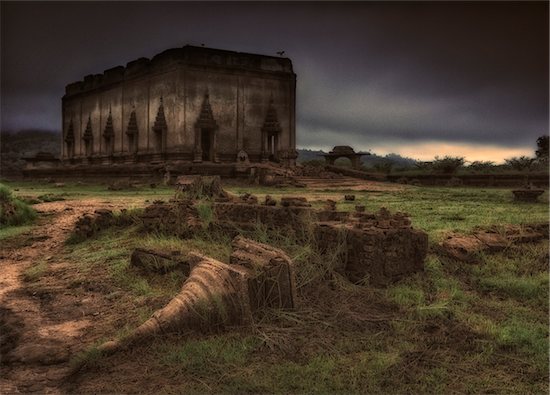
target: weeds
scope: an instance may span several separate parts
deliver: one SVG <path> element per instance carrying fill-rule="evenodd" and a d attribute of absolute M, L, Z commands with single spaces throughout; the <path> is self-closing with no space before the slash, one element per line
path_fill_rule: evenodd
<path fill-rule="evenodd" d="M 20 226 L 32 222 L 36 217 L 36 212 L 27 204 L 13 196 L 12 191 L 6 186 L 0 183 L 0 228 L 5 228 L 11 226 Z"/>
<path fill-rule="evenodd" d="M 162 364 L 170 368 L 195 375 L 199 377 L 209 377 L 226 373 L 226 366 L 240 366 L 246 363 L 251 353 L 259 347 L 260 343 L 257 338 L 251 336 L 242 338 L 222 336 L 215 336 L 205 340 L 199 340 L 189 341 L 179 346 L 175 347 L 171 344 L 162 345 L 157 352 L 162 361 Z"/>
<path fill-rule="evenodd" d="M 481 265 L 472 266 L 428 254 L 424 271 L 382 289 L 352 284 L 336 272 L 345 250 L 339 249 L 340 241 L 328 251 L 317 251 L 313 246 L 314 233 L 308 230 L 298 234 L 282 230 L 273 230 L 259 224 L 245 232 L 248 237 L 283 249 L 296 264 L 299 306 L 295 311 L 268 311 L 256 322 L 252 334 L 242 335 L 240 329 L 208 337 L 196 332 L 191 337 L 156 340 L 151 347 L 112 360 L 89 353 L 90 364 L 106 366 L 101 372 L 89 373 L 91 389 L 83 383 L 80 392 L 113 391 L 113 385 L 105 377 L 116 378 L 116 392 L 133 392 L 138 384 L 143 392 L 154 392 L 161 381 L 166 393 L 212 392 L 255 393 L 481 393 L 485 392 L 542 393 L 547 390 L 548 354 L 548 241 L 517 246 L 495 254 L 481 256 Z M 132 247 L 140 247 L 185 252 L 195 250 L 223 261 L 229 261 L 231 236 L 208 225 L 185 240 L 160 234 L 144 235 L 133 227 L 104 231 L 95 238 L 69 248 L 69 259 L 75 262 L 75 272 L 104 273 L 106 280 L 119 286 L 146 307 L 130 311 L 123 319 L 141 322 L 149 317 L 155 306 L 177 292 L 183 280 L 177 273 L 161 276 L 141 276 L 127 264 Z M 398 192 L 357 192 L 358 204 L 365 204 L 370 212 L 382 206 L 410 213 L 415 226 L 427 231 L 433 244 L 451 230 L 469 232 L 476 226 L 547 220 L 548 208 L 545 204 L 514 205 L 509 190 L 493 189 L 472 189 L 417 188 Z M 202 222 L 212 222 L 211 206 L 204 201 L 198 210 Z M 313 198 L 322 199 L 331 194 L 341 197 L 341 191 L 328 191 Z M 123 374 L 113 368 L 119 363 L 127 366 Z M 339 208 L 350 211 L 354 205 L 342 203 Z M 136 374 L 125 373 L 146 366 Z M 256 189 L 273 195 L 272 190 Z"/>
<path fill-rule="evenodd" d="M 104 355 L 99 348 L 99 344 L 98 344 L 91 347 L 84 351 L 78 353 L 72 357 L 69 361 L 70 372 L 74 374 L 82 369 L 91 369 L 99 367 Z"/>
<path fill-rule="evenodd" d="M 43 202 L 49 202 L 62 201 L 66 200 L 65 198 L 66 194 L 45 194 L 37 196 L 37 199 Z"/>
<path fill-rule="evenodd" d="M 29 282 L 34 282 L 41 278 L 47 270 L 47 265 L 44 261 L 35 265 L 31 266 L 23 272 L 23 277 L 24 281 Z"/>
<path fill-rule="evenodd" d="M 213 220 L 214 216 L 212 204 L 211 202 L 202 201 L 195 205 L 195 206 L 197 210 L 203 229 L 208 229 Z"/>

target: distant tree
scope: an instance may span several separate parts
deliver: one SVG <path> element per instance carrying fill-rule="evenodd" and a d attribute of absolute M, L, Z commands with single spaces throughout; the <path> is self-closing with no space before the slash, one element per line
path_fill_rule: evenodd
<path fill-rule="evenodd" d="M 544 135 L 539 137 L 536 142 L 537 146 L 537 150 L 535 152 L 537 160 L 538 161 L 542 163 L 547 164 L 549 161 L 549 137 L 548 135 Z"/>
<path fill-rule="evenodd" d="M 373 166 L 373 168 L 377 171 L 382 173 L 389 174 L 394 166 L 394 162 L 391 160 L 387 159 L 383 159 L 376 162 Z"/>
<path fill-rule="evenodd" d="M 470 169 L 477 172 L 487 172 L 495 169 L 495 163 L 491 161 L 474 161 L 467 167 Z"/>
<path fill-rule="evenodd" d="M 519 157 L 513 157 L 505 160 L 506 165 L 515 170 L 521 171 L 530 170 L 532 169 L 535 163 L 536 159 L 525 156 L 521 156 Z"/>
<path fill-rule="evenodd" d="M 458 169 L 464 165 L 465 161 L 464 157 L 458 157 L 446 156 L 442 158 L 436 156 L 434 161 L 432 163 L 434 170 L 440 172 L 447 174 L 451 174 L 455 173 Z"/>
<path fill-rule="evenodd" d="M 426 171 L 431 171 L 433 168 L 433 162 L 429 161 L 418 161 L 415 164 L 415 168 L 416 166 L 419 170 Z"/>

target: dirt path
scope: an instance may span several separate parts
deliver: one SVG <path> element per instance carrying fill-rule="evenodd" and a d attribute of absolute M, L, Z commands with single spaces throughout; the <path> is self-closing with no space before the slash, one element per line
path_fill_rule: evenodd
<path fill-rule="evenodd" d="M 72 356 L 83 348 L 83 337 L 93 318 L 94 313 L 89 311 L 81 293 L 75 292 L 68 287 L 70 276 L 70 263 L 63 261 L 64 242 L 72 230 L 76 220 L 85 213 L 90 213 L 99 208 L 117 209 L 126 205 L 121 201 L 111 203 L 96 199 L 54 202 L 34 206 L 42 215 L 30 232 L 3 243 L 0 253 L 0 318 L 2 342 L 0 373 L 0 393 L 62 393 L 58 386 L 69 371 L 69 361 Z M 23 278 L 25 270 L 42 262 L 46 273 L 36 282 L 25 282 Z"/>

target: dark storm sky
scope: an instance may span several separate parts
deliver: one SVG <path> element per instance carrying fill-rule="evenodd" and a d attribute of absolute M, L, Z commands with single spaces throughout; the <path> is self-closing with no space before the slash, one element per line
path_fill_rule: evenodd
<path fill-rule="evenodd" d="M 143 56 L 150 57 L 168 48 L 203 43 L 209 47 L 273 55 L 283 49 L 292 60 L 298 77 L 297 120 L 298 145 L 302 147 L 326 148 L 343 143 L 383 153 L 394 152 L 421 157 L 434 154 L 458 153 L 477 160 L 479 155 L 498 160 L 516 153 L 533 153 L 535 138 L 548 132 L 548 6 L 547 2 L 527 3 L 437 3 L 393 3 L 332 3 L 328 2 L 286 3 L 196 3 L 176 2 L 60 3 L 2 2 L 1 94 L 2 130 L 29 128 L 59 129 L 61 97 L 67 83 Z"/>

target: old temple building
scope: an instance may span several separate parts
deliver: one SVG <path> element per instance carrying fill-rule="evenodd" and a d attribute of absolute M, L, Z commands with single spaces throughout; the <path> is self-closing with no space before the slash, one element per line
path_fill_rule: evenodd
<path fill-rule="evenodd" d="M 151 59 L 141 58 L 127 64 L 109 69 L 102 74 L 85 76 L 83 80 L 69 84 L 62 100 L 63 134 L 62 165 L 66 168 L 92 167 L 97 168 L 139 163 L 189 163 L 199 169 L 202 165 L 231 165 L 239 161 L 256 162 L 277 162 L 289 166 L 294 165 L 297 154 L 295 148 L 295 105 L 296 79 L 290 59 L 191 46 L 163 51 Z"/>

